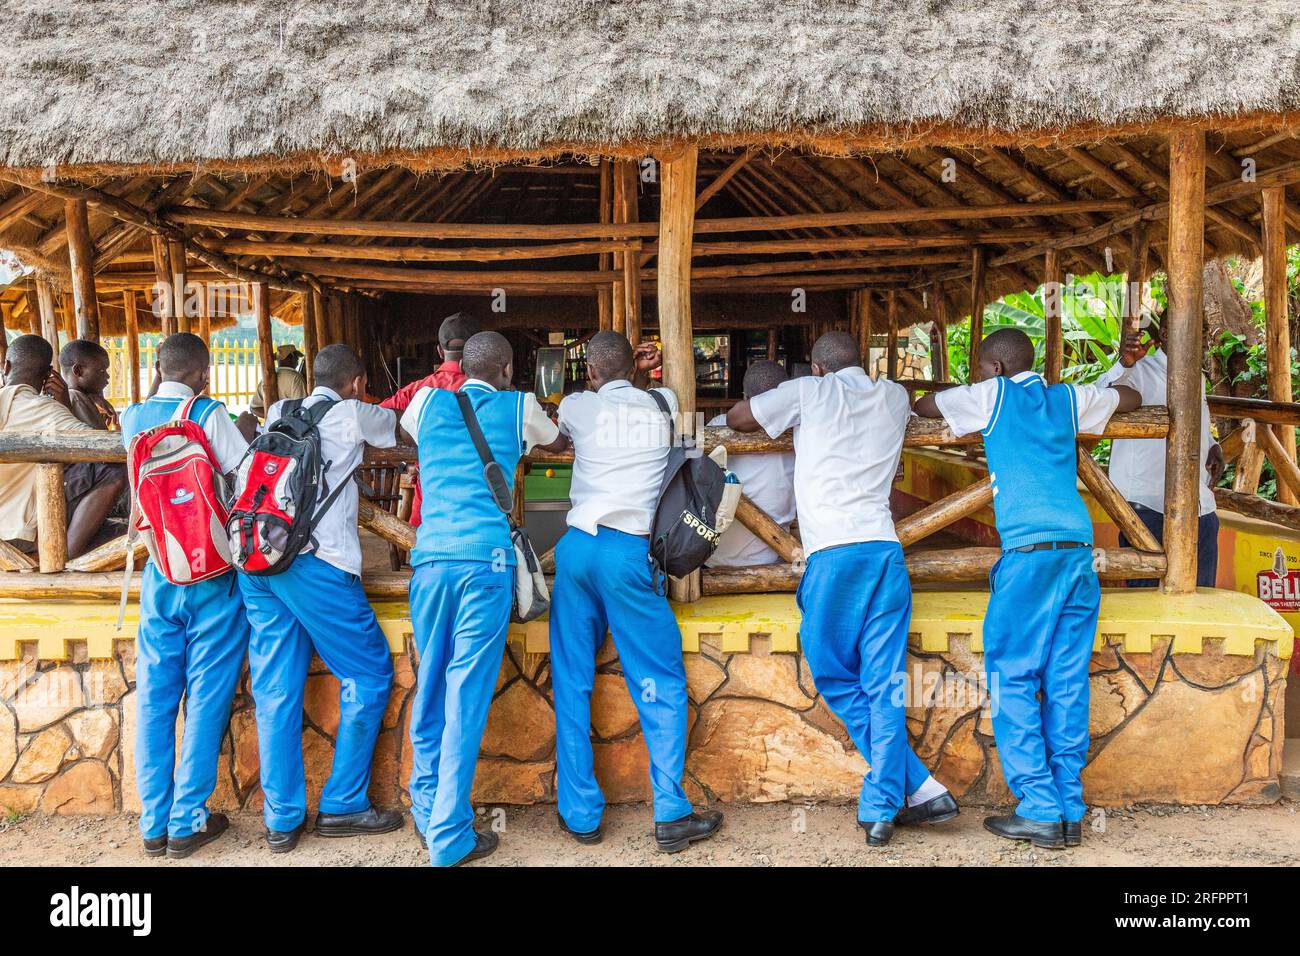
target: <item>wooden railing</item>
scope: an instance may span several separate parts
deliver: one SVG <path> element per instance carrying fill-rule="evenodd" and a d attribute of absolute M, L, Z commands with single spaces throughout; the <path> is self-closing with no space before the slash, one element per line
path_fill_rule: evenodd
<path fill-rule="evenodd" d="M 37 434 L 0 433 L 0 463 L 33 462 L 41 464 L 38 518 L 38 562 L 12 548 L 0 548 L 0 581 L 0 596 L 113 598 L 120 592 L 121 576 L 109 573 L 125 566 L 125 538 L 116 539 L 73 561 L 66 560 L 66 524 L 62 506 L 62 466 L 81 461 L 124 461 L 125 454 L 119 435 L 104 433 Z M 1137 547 L 1096 550 L 1096 564 L 1105 580 L 1159 577 L 1165 572 L 1165 557 L 1156 541 L 1104 473 L 1081 446 L 1079 453 L 1079 475 L 1104 509 Z M 795 590 L 802 572 L 801 542 L 747 498 L 743 498 L 736 519 L 775 549 L 783 563 L 744 569 L 705 569 L 701 588 L 705 595 Z M 910 574 L 917 583 L 965 583 L 983 581 L 1000 555 L 997 548 L 958 548 L 911 553 L 906 557 Z M 902 545 L 909 546 L 992 504 L 992 484 L 987 478 L 899 520 L 896 526 Z M 1146 407 L 1113 417 L 1102 435 L 1080 436 L 1081 441 L 1105 438 L 1162 438 L 1168 433 L 1168 412 L 1162 407 Z M 701 431 L 705 451 L 723 444 L 731 455 L 792 451 L 790 434 L 775 438 L 709 426 Z M 415 545 L 415 529 L 406 521 L 363 498 L 359 509 L 358 524 L 404 551 Z M 974 445 L 979 436 L 955 437 L 942 421 L 914 417 L 908 423 L 904 447 Z M 392 571 L 366 575 L 365 586 L 372 597 L 393 598 L 407 595 L 408 575 Z M 367 465 L 384 466 L 417 461 L 415 448 L 369 449 Z M 572 453 L 532 456 L 535 463 L 572 462 Z M 542 556 L 547 569 L 553 569 L 553 554 Z M 516 496 L 523 495 L 523 481 L 516 481 Z"/>

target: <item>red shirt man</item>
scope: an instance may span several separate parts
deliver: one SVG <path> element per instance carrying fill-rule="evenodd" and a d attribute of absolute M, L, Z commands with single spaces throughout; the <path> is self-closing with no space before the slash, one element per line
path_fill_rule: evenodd
<path fill-rule="evenodd" d="M 392 409 L 400 415 L 411 403 L 415 395 L 420 389 L 428 387 L 457 391 L 468 377 L 461 369 L 460 360 L 464 342 L 480 330 L 478 322 L 466 313 L 456 313 L 442 320 L 439 329 L 439 341 L 438 352 L 443 361 L 432 374 L 402 387 L 392 396 L 380 403 L 381 407 Z M 412 474 L 415 481 L 410 524 L 416 526 L 421 523 L 422 494 L 418 478 L 418 470 L 412 468 Z"/>

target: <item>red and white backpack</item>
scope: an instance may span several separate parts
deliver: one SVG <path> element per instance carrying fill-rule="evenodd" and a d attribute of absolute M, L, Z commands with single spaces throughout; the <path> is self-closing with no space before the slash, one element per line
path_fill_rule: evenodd
<path fill-rule="evenodd" d="M 224 527 L 228 514 L 225 482 L 203 427 L 189 417 L 198 395 L 183 403 L 172 419 L 142 431 L 132 438 L 127 454 L 133 505 L 129 529 L 130 539 L 142 538 L 158 570 L 170 584 L 187 585 L 219 576 L 233 567 Z M 128 546 L 128 576 L 131 572 L 132 546 Z"/>

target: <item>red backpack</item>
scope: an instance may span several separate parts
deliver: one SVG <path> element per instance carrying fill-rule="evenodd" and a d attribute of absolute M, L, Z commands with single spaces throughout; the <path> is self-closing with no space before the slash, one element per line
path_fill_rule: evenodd
<path fill-rule="evenodd" d="M 227 517 L 225 482 L 203 427 L 189 417 L 198 395 L 185 402 L 172 419 L 139 432 L 129 444 L 128 460 L 133 506 L 129 532 L 131 538 L 142 538 L 158 570 L 170 584 L 185 585 L 216 577 L 233 567 L 224 528 Z"/>

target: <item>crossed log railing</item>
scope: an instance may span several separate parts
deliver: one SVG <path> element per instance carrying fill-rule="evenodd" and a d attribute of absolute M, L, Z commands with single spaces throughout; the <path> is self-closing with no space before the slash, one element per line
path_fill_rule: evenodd
<path fill-rule="evenodd" d="M 64 597 L 117 597 L 121 587 L 120 571 L 125 565 L 125 538 L 119 538 L 73 560 L 67 560 L 62 475 L 64 465 L 84 461 L 124 461 L 125 454 L 118 435 L 106 433 L 38 434 L 0 433 L 0 463 L 39 463 L 37 561 L 6 545 L 1 550 L 0 596 L 37 598 Z M 738 569 L 704 569 L 702 590 L 705 595 L 791 591 L 798 587 L 803 558 L 800 541 L 747 498 L 743 498 L 736 518 L 775 550 L 782 560 L 780 564 Z M 1136 547 L 1099 549 L 1097 566 L 1104 580 L 1161 577 L 1166 559 L 1159 545 L 1104 473 L 1081 446 L 1079 452 L 1080 479 Z M 906 559 L 911 578 L 918 583 L 970 583 L 984 580 L 1001 553 L 997 548 L 970 547 L 912 552 Z M 986 478 L 900 519 L 896 526 L 900 541 L 907 547 L 991 505 L 993 496 L 991 480 Z M 1102 438 L 1163 438 L 1168 432 L 1168 413 L 1164 407 L 1147 407 L 1113 417 L 1102 435 L 1080 437 L 1081 443 Z M 721 444 L 732 455 L 793 451 L 789 433 L 774 440 L 762 434 L 738 433 L 723 427 L 705 427 L 701 433 L 705 452 Z M 364 499 L 359 507 L 358 524 L 400 549 L 409 550 L 415 543 L 415 530 L 409 523 Z M 978 435 L 955 437 L 942 421 L 912 418 L 906 433 L 904 447 L 968 446 L 979 442 Z M 365 575 L 366 592 L 376 599 L 405 599 L 409 589 L 409 574 L 385 570 Z M 368 465 L 398 465 L 416 461 L 413 447 L 369 450 Z M 572 453 L 532 456 L 532 463 L 571 463 Z M 137 545 L 137 564 L 143 561 L 143 549 Z M 516 495 L 522 496 L 522 482 L 516 481 Z M 552 556 L 542 558 L 553 569 Z"/>

